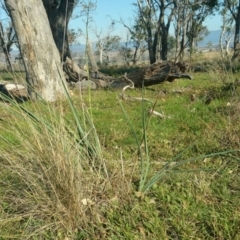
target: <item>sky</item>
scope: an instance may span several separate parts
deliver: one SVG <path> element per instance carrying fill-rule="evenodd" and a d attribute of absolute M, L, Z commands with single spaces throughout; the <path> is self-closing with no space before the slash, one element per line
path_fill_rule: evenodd
<path fill-rule="evenodd" d="M 109 27 L 113 19 L 119 21 L 121 17 L 127 25 L 131 25 L 131 20 L 133 20 L 134 12 L 137 8 L 132 5 L 132 3 L 137 3 L 137 0 L 95 0 L 97 3 L 97 7 L 95 11 L 91 13 L 92 19 L 91 26 L 89 29 L 89 37 L 92 42 L 96 41 L 96 32 L 102 32 L 102 36 L 107 35 Z M 221 25 L 221 17 L 217 15 L 216 16 L 212 16 L 207 19 L 204 23 L 208 28 L 209 31 L 219 30 Z M 82 29 L 85 33 L 85 25 L 84 18 L 77 18 L 70 21 L 69 27 L 75 29 Z M 116 24 L 115 31 L 110 34 L 119 35 L 123 40 L 126 38 L 126 34 L 127 30 L 120 24 Z M 0 20 L 6 19 L 6 14 L 2 11 L 0 11 Z M 85 39 L 86 38 L 82 37 L 78 40 L 80 44 L 85 44 Z M 80 8 L 76 8 L 74 15 L 80 14 Z M 173 36 L 173 27 L 170 32 Z M 89 0 L 85 0 L 86 2 Z M 2 21 L 7 22 L 8 21 Z"/>
<path fill-rule="evenodd" d="M 88 33 L 93 42 L 97 39 L 94 32 L 98 32 L 102 31 L 102 35 L 107 34 L 108 28 L 110 24 L 112 19 L 117 20 L 123 19 L 127 25 L 130 25 L 131 19 L 133 19 L 135 7 L 131 4 L 138 1 L 134 0 L 97 0 L 97 6 L 96 10 L 92 14 L 92 18 L 91 27 Z M 204 23 L 208 28 L 209 31 L 220 30 L 221 22 L 221 17 L 218 15 L 214 16 L 210 16 Z M 83 18 L 78 18 L 71 21 L 69 27 L 76 29 L 80 28 L 85 31 L 85 24 Z M 116 34 L 125 39 L 126 33 L 126 29 L 120 24 L 116 24 L 116 30 L 111 34 Z M 84 41 L 85 43 L 84 37 L 80 38 L 80 42 L 82 45 Z M 80 8 L 75 10 L 75 14 L 80 13 Z M 169 32 L 173 34 L 173 27 Z"/>
<path fill-rule="evenodd" d="M 92 13 L 92 17 L 91 28 L 89 31 L 89 36 L 90 34 L 92 38 L 96 38 L 94 33 L 92 32 L 96 31 L 99 33 L 101 30 L 102 34 L 107 34 L 107 32 L 112 21 L 113 20 L 120 20 L 121 17 L 126 23 L 130 23 L 131 19 L 133 19 L 134 13 L 134 7 L 131 3 L 135 1 L 133 0 L 97 0 L 97 6 L 96 10 Z M 84 21 L 86 18 L 82 17 L 84 18 L 78 18 L 70 22 L 69 27 L 75 29 L 80 28 L 85 31 L 85 25 Z M 115 30 L 113 34 L 118 34 L 121 38 L 125 36 L 126 29 L 120 24 L 116 24 Z M 81 9 L 80 8 L 76 9 L 75 14 L 79 13 Z"/>

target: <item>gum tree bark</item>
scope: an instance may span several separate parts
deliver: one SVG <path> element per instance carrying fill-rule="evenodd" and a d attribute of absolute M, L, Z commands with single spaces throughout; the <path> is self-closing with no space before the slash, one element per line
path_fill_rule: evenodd
<path fill-rule="evenodd" d="M 77 1 L 75 0 L 42 0 L 43 3 L 48 17 L 49 22 L 52 32 L 55 43 L 59 51 L 62 61 L 65 62 L 66 58 L 71 58 L 71 56 L 68 39 L 67 33 L 68 25 L 70 19 L 75 5 Z"/>
<path fill-rule="evenodd" d="M 21 54 L 23 58 L 25 68 L 27 77 L 28 89 L 29 95 L 31 99 L 36 99 L 40 96 L 47 101 L 54 101 L 65 96 L 65 92 L 62 84 L 66 82 L 63 74 L 61 62 L 59 53 L 54 41 L 49 24 L 47 15 L 42 2 L 38 0 L 23 0 L 19 1 L 13 0 L 5 0 L 5 3 L 11 17 L 13 24 L 19 43 Z"/>

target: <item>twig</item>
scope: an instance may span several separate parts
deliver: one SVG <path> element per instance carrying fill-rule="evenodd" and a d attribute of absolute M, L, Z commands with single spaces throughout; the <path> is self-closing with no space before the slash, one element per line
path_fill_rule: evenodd
<path fill-rule="evenodd" d="M 150 114 L 161 118 L 163 119 L 164 118 L 173 118 L 171 116 L 167 116 L 163 114 L 153 110 L 154 109 L 149 108 L 148 111 Z"/>
<path fill-rule="evenodd" d="M 126 81 L 130 83 L 130 84 L 124 87 L 123 87 L 121 95 L 121 98 L 124 100 L 133 100 L 146 101 L 153 102 L 149 99 L 145 98 L 133 97 L 129 97 L 125 95 L 125 90 L 129 88 L 132 89 L 134 89 L 134 82 L 130 79 L 128 78 L 126 72 L 123 77 Z"/>

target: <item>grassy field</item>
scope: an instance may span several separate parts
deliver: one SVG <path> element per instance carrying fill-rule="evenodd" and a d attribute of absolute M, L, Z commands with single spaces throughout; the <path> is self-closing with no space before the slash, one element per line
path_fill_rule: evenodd
<path fill-rule="evenodd" d="M 64 101 L 48 105 L 41 102 L 18 104 L 0 102 L 0 239 L 162 239 L 240 239 L 240 87 L 234 84 L 235 79 L 240 77 L 239 73 L 233 73 L 216 70 L 206 73 L 193 73 L 194 80 L 177 80 L 172 83 L 165 83 L 146 89 L 129 90 L 125 93 L 131 97 L 146 97 L 149 101 L 128 100 L 123 101 L 120 96 L 121 90 L 105 90 L 87 91 L 83 93 L 72 92 L 72 102 Z M 149 109 L 154 107 L 155 111 L 165 116 L 161 118 L 150 114 Z"/>

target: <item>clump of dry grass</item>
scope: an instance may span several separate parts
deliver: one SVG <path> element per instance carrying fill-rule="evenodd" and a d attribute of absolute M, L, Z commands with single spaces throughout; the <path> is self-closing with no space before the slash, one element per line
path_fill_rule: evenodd
<path fill-rule="evenodd" d="M 38 106 L 36 102 L 34 108 L 39 107 L 42 116 L 33 115 L 37 114 L 38 110 L 30 112 L 26 111 L 27 108 L 16 105 L 6 105 L 3 109 L 5 112 L 0 128 L 7 127 L 1 137 L 1 148 L 3 153 L 0 158 L 0 167 L 1 195 L 0 206 L 2 206 L 1 213 L 0 229 L 13 229 L 12 233 L 6 232 L 1 232 L 3 239 L 13 236 L 22 239 L 30 239 L 35 236 L 38 239 L 45 239 L 46 235 L 58 236 L 61 240 L 65 236 L 77 234 L 88 231 L 92 228 L 88 226 L 89 219 L 94 226 L 98 224 L 100 220 L 96 217 L 100 210 L 99 203 L 103 197 L 104 189 L 98 197 L 95 192 L 97 188 L 105 188 L 110 187 L 106 174 L 106 166 L 103 172 L 103 160 L 94 158 L 90 156 L 83 143 L 84 139 L 77 139 L 77 135 L 74 132 L 76 125 L 71 126 L 67 120 L 50 106 L 46 106 L 43 112 L 42 106 Z M 91 137 L 93 129 L 86 129 L 85 140 Z M 45 110 L 46 116 L 43 113 Z"/>

